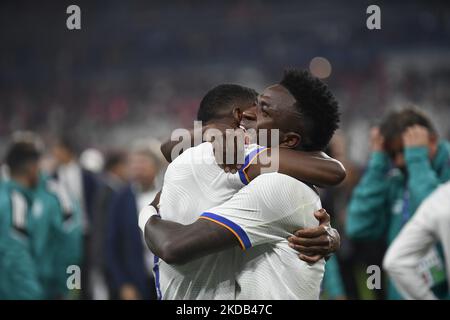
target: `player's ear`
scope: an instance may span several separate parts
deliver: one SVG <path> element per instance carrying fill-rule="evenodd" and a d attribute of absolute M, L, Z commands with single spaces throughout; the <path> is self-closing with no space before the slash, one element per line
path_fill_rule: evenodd
<path fill-rule="evenodd" d="M 238 107 L 234 107 L 232 112 L 233 114 L 233 118 L 237 125 L 238 127 L 242 119 L 242 112 L 240 108 Z"/>
<path fill-rule="evenodd" d="M 284 134 L 280 142 L 280 146 L 283 146 L 288 148 L 293 149 L 297 148 L 300 144 L 301 140 L 301 136 L 297 133 L 293 132 L 289 132 Z"/>

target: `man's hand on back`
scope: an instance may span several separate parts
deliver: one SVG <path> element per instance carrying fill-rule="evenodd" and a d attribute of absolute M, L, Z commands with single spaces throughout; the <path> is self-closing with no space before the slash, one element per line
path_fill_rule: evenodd
<path fill-rule="evenodd" d="M 299 252 L 299 258 L 304 261 L 312 264 L 317 262 L 323 258 L 328 258 L 333 253 L 339 249 L 340 245 L 340 236 L 336 229 L 330 227 L 330 217 L 324 208 L 314 212 L 315 217 L 319 220 L 320 226 L 313 228 L 308 228 L 296 231 L 293 236 L 288 237 L 289 246 Z"/>

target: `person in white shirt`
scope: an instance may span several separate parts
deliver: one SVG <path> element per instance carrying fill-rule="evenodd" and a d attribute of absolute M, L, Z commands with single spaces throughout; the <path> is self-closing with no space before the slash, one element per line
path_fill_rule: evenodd
<path fill-rule="evenodd" d="M 420 268 L 420 263 L 426 255 L 430 255 L 430 249 L 434 248 L 436 244 L 440 243 L 443 249 L 445 260 L 445 267 L 448 286 L 450 289 L 450 181 L 437 189 L 422 203 L 412 218 L 405 226 L 389 248 L 384 258 L 383 267 L 388 273 L 393 281 L 396 287 L 406 299 L 433 300 L 438 298 L 429 287 L 434 277 L 439 276 L 440 270 L 445 270 L 443 265 L 432 274 L 423 275 L 418 268 Z M 441 259 L 435 259 L 437 262 Z"/>
<path fill-rule="evenodd" d="M 95 198 L 98 188 L 98 183 L 97 176 L 93 173 L 81 167 L 78 160 L 78 147 L 72 137 L 66 136 L 60 136 L 52 147 L 52 155 L 56 162 L 57 166 L 53 176 L 67 191 L 71 198 L 76 202 L 80 209 L 77 212 L 77 217 L 81 222 L 83 234 L 83 256 L 81 269 L 85 271 L 81 280 L 82 293 L 81 294 L 84 299 L 88 299 L 93 298 L 89 289 L 92 284 L 90 273 L 86 271 L 91 269 L 91 261 L 86 253 L 91 250 L 92 242 L 90 239 L 91 233 L 90 229 L 94 214 L 93 209 Z"/>
<path fill-rule="evenodd" d="M 167 263 L 172 264 L 189 261 L 207 259 L 209 254 L 228 249 L 229 258 L 224 267 L 223 263 L 214 265 L 221 268 L 216 271 L 233 269 L 235 273 L 234 286 L 229 275 L 224 277 L 229 296 L 236 298 L 257 299 L 265 298 L 290 299 L 317 299 L 323 273 L 324 261 L 312 266 L 297 259 L 298 253 L 289 246 L 286 238 L 299 228 L 310 228 L 318 225 L 313 213 L 320 208 L 320 199 L 314 190 L 305 184 L 288 176 L 276 173 L 261 176 L 239 191 L 230 200 L 203 213 L 197 221 L 181 221 L 190 225 L 165 220 L 167 212 L 164 207 L 165 185 L 163 189 L 161 199 L 161 215 L 164 220 L 154 217 L 148 218 L 148 214 L 140 221 L 141 228 L 145 228 L 145 235 L 149 247 Z M 302 145 L 303 150 L 321 150 L 328 142 L 337 126 L 338 117 L 337 104 L 324 85 L 304 72 L 291 71 L 287 73 L 281 84 L 269 87 L 260 98 L 258 105 L 258 127 L 277 128 L 282 129 L 281 147 L 295 149 Z M 299 98 L 307 104 L 302 107 L 303 119 L 318 121 L 315 125 L 304 126 L 299 111 Z M 254 244 L 255 248 L 250 249 L 246 255 L 234 254 L 230 250 L 239 245 L 243 249 L 249 249 Z M 219 272 L 198 274 L 199 277 L 214 279 L 223 275 Z M 178 211 L 180 206 L 184 208 L 189 203 L 190 195 L 183 201 L 170 210 Z M 195 213 L 190 218 L 200 215 L 194 208 L 188 208 Z M 313 114 L 320 111 L 327 112 L 327 116 Z M 194 171 L 182 170 L 180 176 Z M 173 283 L 166 286 L 165 290 L 172 290 Z M 174 298 L 188 298 L 175 294 Z M 204 285 L 199 285 L 198 291 L 202 289 Z M 196 298 L 209 298 L 203 295 Z M 321 124 L 319 118 L 324 120 Z M 246 170 L 244 176 L 248 177 Z"/>
<path fill-rule="evenodd" d="M 116 192 L 110 201 L 105 243 L 106 259 L 106 265 L 112 297 L 116 299 L 130 300 L 137 299 L 156 299 L 156 288 L 151 286 L 154 282 L 152 271 L 154 257 L 147 247 L 140 231 L 137 227 L 139 211 L 151 201 L 159 191 L 157 177 L 161 167 L 157 155 L 148 145 L 139 143 L 134 147 L 127 160 L 130 183 Z"/>
<path fill-rule="evenodd" d="M 95 196 L 98 186 L 98 182 L 94 173 L 82 168 L 78 160 L 78 148 L 72 138 L 67 136 L 63 136 L 58 138 L 58 139 L 52 148 L 52 154 L 57 164 L 57 168 L 53 175 L 67 190 L 72 198 L 77 202 L 81 210 L 81 219 L 83 226 L 84 235 L 89 235 L 89 227 L 92 219 L 93 213 L 92 207 L 94 202 Z"/>
<path fill-rule="evenodd" d="M 208 208 L 219 205 L 229 199 L 244 185 L 240 178 L 239 174 L 226 174 L 215 162 L 212 143 L 205 142 L 184 152 L 170 164 L 166 173 L 160 200 L 159 214 L 165 219 L 185 224 L 194 223 L 199 217 L 199 213 Z M 229 268 L 236 255 L 235 248 L 210 255 L 183 265 L 170 265 L 166 261 L 156 260 L 155 270 L 158 277 L 158 291 L 162 294 L 161 298 L 166 300 L 181 299 L 234 299 L 235 295 L 234 280 L 234 268 Z M 252 146 L 248 148 L 248 154 L 256 147 Z"/>

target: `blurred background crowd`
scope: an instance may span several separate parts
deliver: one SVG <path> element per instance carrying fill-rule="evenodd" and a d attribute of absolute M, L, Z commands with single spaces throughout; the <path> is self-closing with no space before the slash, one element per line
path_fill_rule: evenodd
<path fill-rule="evenodd" d="M 0 151 L 3 160 L 13 142 L 34 140 L 41 152 L 39 187 L 50 194 L 54 191 L 48 185 L 54 182 L 68 193 L 71 209 L 59 208 L 62 219 L 56 227 L 61 250 L 74 253 L 60 264 L 72 263 L 81 266 L 83 291 L 67 294 L 64 283 L 59 283 L 61 290 L 35 290 L 37 298 L 132 299 L 153 299 L 151 274 L 152 256 L 145 246 L 137 227 L 137 215 L 140 208 L 151 201 L 161 186 L 166 164 L 159 151 L 159 141 L 168 137 L 174 128 L 191 127 L 201 98 L 211 88 L 222 83 L 238 83 L 260 91 L 267 85 L 279 81 L 286 66 L 304 68 L 327 83 L 339 101 L 342 115 L 340 129 L 332 140 L 328 153 L 342 162 L 347 170 L 347 179 L 339 186 L 322 191 L 322 200 L 342 238 L 341 248 L 332 261 L 336 266 L 323 292 L 323 298 L 380 299 L 391 297 L 387 284 L 379 290 L 369 290 L 366 285 L 368 265 L 381 265 L 385 251 L 394 231 L 388 228 L 368 236 L 349 229 L 349 207 L 354 206 L 355 187 L 363 182 L 373 160 L 370 131 L 387 112 L 413 105 L 427 114 L 434 130 L 442 140 L 450 138 L 450 7 L 445 1 L 380 1 L 382 30 L 367 30 L 367 1 L 216 1 L 207 5 L 204 1 L 111 1 L 76 1 L 81 9 L 81 30 L 67 30 L 66 25 L 68 1 L 2 1 L 0 8 Z M 11 175 L 4 160 L 3 180 L 5 184 Z M 67 211 L 75 216 L 72 227 L 68 227 Z M 1 274 L 5 284 L 13 275 Z M 59 276 L 65 279 L 65 270 L 59 270 Z"/>

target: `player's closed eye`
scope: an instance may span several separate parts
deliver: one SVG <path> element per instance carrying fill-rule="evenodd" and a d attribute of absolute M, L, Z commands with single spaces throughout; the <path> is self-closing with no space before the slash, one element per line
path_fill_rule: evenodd
<path fill-rule="evenodd" d="M 269 116 L 269 114 L 268 110 L 269 110 L 268 106 L 265 102 L 261 102 L 260 106 L 259 107 L 261 114 L 265 117 Z"/>

